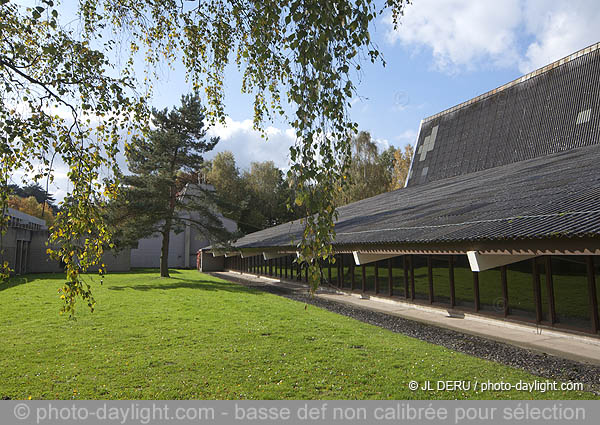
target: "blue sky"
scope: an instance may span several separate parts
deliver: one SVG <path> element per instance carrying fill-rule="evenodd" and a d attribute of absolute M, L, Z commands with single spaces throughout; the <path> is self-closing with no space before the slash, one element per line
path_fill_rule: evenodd
<path fill-rule="evenodd" d="M 365 63 L 361 80 L 358 85 L 359 97 L 353 98 L 351 114 L 362 130 L 369 131 L 382 148 L 392 145 L 398 147 L 415 143 L 420 120 L 483 93 L 600 40 L 600 5 L 597 0 L 548 1 L 540 0 L 413 0 L 413 4 L 407 6 L 399 30 L 393 30 L 388 17 L 382 16 L 376 21 L 372 38 L 384 55 L 388 65 Z M 226 84 L 227 126 L 218 125 L 210 132 L 221 137 L 221 141 L 207 159 L 224 150 L 234 151 L 239 168 L 248 168 L 252 161 L 273 160 L 278 167 L 287 168 L 289 147 L 294 141 L 293 132 L 285 122 L 279 120 L 269 125 L 267 142 L 252 129 L 252 97 L 240 94 L 240 77 L 233 65 L 228 71 Z M 154 106 L 161 108 L 177 105 L 181 95 L 190 91 L 190 87 L 185 81 L 183 69 L 178 68 L 173 71 L 165 71 L 155 87 Z M 51 190 L 60 201 L 68 189 L 65 174 L 59 165 L 56 170 L 56 182 Z"/>
<path fill-rule="evenodd" d="M 550 1 L 540 0 L 416 0 L 407 7 L 399 29 L 394 31 L 387 16 L 376 21 L 373 39 L 386 59 L 387 65 L 364 63 L 364 72 L 358 87 L 359 97 L 354 98 L 351 114 L 361 129 L 369 131 L 382 148 L 392 145 L 400 147 L 408 143 L 414 144 L 421 119 L 497 87 L 522 75 L 600 40 L 600 4 L 595 0 Z M 211 131 L 223 139 L 214 151 L 230 150 L 234 152 L 239 166 L 246 169 L 252 161 L 272 160 L 284 169 L 288 162 L 287 150 L 293 140 L 293 134 L 285 122 L 277 121 L 271 125 L 269 141 L 262 140 L 251 128 L 252 110 L 251 97 L 240 93 L 240 83 L 236 68 L 232 67 L 228 73 L 226 100 L 229 118 L 227 128 L 219 126 Z M 165 79 L 158 85 L 155 100 L 156 106 L 163 107 L 177 104 L 181 94 L 189 90 L 182 77 L 183 73 L 176 70 L 165 75 Z"/>

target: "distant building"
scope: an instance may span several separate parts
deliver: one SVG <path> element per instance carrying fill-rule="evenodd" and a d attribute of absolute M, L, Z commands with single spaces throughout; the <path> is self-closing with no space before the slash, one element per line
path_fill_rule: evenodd
<path fill-rule="evenodd" d="M 423 120 L 421 126 L 406 187 L 341 207 L 335 227 L 336 239 L 333 246 L 338 260 L 334 265 L 322 264 L 323 282 L 347 291 L 402 300 L 406 303 L 546 327 L 557 327 L 599 336 L 600 261 L 600 43 L 575 53 L 496 89 Z M 302 239 L 302 222 L 295 221 L 250 234 L 238 240 L 224 259 L 226 268 L 250 273 L 296 279 L 306 277 L 295 260 L 296 242 Z"/>
<path fill-rule="evenodd" d="M 8 229 L 2 237 L 2 244 L 3 252 L 1 256 L 1 261 L 8 261 L 10 267 L 16 275 L 32 273 L 63 272 L 60 263 L 50 258 L 46 252 L 49 232 L 44 220 L 8 207 L 7 212 L 9 219 Z M 124 250 L 116 254 L 108 252 L 104 256 L 102 260 L 107 267 L 108 271 L 126 271 L 130 270 L 129 259 L 129 250 Z M 96 266 L 89 271 L 97 270 Z"/>
<path fill-rule="evenodd" d="M 209 246 L 211 242 L 206 235 L 202 234 L 199 229 L 190 222 L 187 222 L 183 231 L 178 233 L 171 231 L 169 242 L 169 256 L 168 263 L 170 268 L 195 268 L 197 261 L 197 252 L 202 248 Z M 147 238 L 140 239 L 136 248 L 131 249 L 131 267 L 136 268 L 156 268 L 160 267 L 160 258 L 161 252 L 162 236 L 158 234 Z M 224 228 L 232 233 L 237 231 L 237 223 L 216 212 Z M 201 185 L 187 185 L 184 191 L 205 190 L 215 190 L 211 185 L 199 184 Z M 199 213 L 191 213 L 186 212 L 179 215 L 184 219 L 189 218 L 195 221 L 201 221 L 203 216 Z"/>

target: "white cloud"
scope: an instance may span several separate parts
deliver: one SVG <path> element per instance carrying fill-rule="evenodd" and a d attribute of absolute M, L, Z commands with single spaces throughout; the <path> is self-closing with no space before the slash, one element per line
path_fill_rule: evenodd
<path fill-rule="evenodd" d="M 390 147 L 390 144 L 388 140 L 386 139 L 373 138 L 372 141 L 377 145 L 379 152 L 382 152 L 386 150 Z"/>
<path fill-rule="evenodd" d="M 525 7 L 524 15 L 526 31 L 534 35 L 536 40 L 529 44 L 519 64 L 520 71 L 524 73 L 529 72 L 570 54 L 577 50 L 600 41 L 600 11 L 597 0 L 574 0 L 567 2 L 551 2 L 536 0 L 530 0 Z"/>
<path fill-rule="evenodd" d="M 403 147 L 405 144 L 414 144 L 416 140 L 418 134 L 416 130 L 409 129 L 402 132 L 395 137 L 395 140 L 400 143 L 401 143 Z"/>
<path fill-rule="evenodd" d="M 545 0 L 529 0 L 525 1 L 509 0 L 500 1 L 490 0 L 420 0 L 407 6 L 399 28 L 395 31 L 389 26 L 387 37 L 391 43 L 399 42 L 407 47 L 430 50 L 433 56 L 435 67 L 446 72 L 454 72 L 464 69 L 472 69 L 487 64 L 504 67 L 516 66 L 524 73 L 536 69 L 600 40 L 600 9 L 597 5 L 597 0 L 574 0 L 567 2 L 549 2 Z M 389 16 L 386 21 L 391 26 Z"/>
<path fill-rule="evenodd" d="M 212 136 L 218 136 L 222 138 L 213 151 L 206 155 L 206 159 L 211 159 L 219 152 L 229 150 L 234 154 L 238 167 L 242 169 L 248 169 L 251 162 L 258 162 L 270 160 L 274 162 L 276 166 L 282 169 L 289 169 L 289 150 L 296 140 L 294 131 L 290 128 L 283 130 L 270 126 L 265 129 L 266 138 L 262 138 L 260 132 L 254 130 L 252 120 L 235 121 L 227 116 L 225 125 L 216 123 L 207 133 Z"/>
<path fill-rule="evenodd" d="M 472 67 L 475 62 L 492 59 L 494 61 L 505 62 L 515 43 L 514 31 L 519 24 L 519 4 L 517 0 L 480 0 L 476 1 L 462 0 L 420 0 L 406 7 L 398 30 L 390 29 L 387 36 L 392 43 L 399 41 L 406 46 L 431 49 L 437 68 L 450 71 L 457 67 Z"/>

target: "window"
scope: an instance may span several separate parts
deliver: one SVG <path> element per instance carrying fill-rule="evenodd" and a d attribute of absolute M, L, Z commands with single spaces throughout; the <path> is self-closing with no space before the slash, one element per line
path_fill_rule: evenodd
<path fill-rule="evenodd" d="M 496 268 L 479 272 L 478 271 L 480 302 L 480 310 L 501 314 L 504 312 L 504 300 L 502 292 L 500 268 Z"/>
<path fill-rule="evenodd" d="M 530 319 L 536 319 L 535 295 L 532 280 L 532 260 L 526 260 L 507 265 L 507 282 L 509 306 L 509 315 L 514 316 L 518 316 Z M 544 285 L 546 282 L 540 282 L 540 285 Z"/>
<path fill-rule="evenodd" d="M 453 255 L 454 276 L 455 296 L 455 302 L 456 306 L 463 307 L 474 308 L 475 305 L 474 300 L 474 284 L 473 273 L 471 270 L 467 255 Z"/>
<path fill-rule="evenodd" d="M 405 285 L 404 264 L 405 256 L 397 256 L 389 260 L 391 264 L 392 270 L 393 296 L 405 297 Z"/>
<path fill-rule="evenodd" d="M 342 254 L 341 257 L 342 262 L 341 265 L 343 266 L 342 271 L 342 276 L 343 278 L 342 283 L 342 287 L 346 289 L 351 289 L 352 272 L 352 268 L 354 265 L 354 259 L 352 254 Z"/>
<path fill-rule="evenodd" d="M 448 256 L 435 255 L 431 257 L 433 279 L 434 293 L 434 302 L 451 305 L 451 294 L 449 268 L 449 261 L 450 257 Z"/>
<path fill-rule="evenodd" d="M 552 271 L 556 318 L 556 322 L 584 329 L 591 329 L 591 317 L 590 300 L 588 290 L 587 271 L 586 256 L 551 256 L 551 267 Z"/>
<path fill-rule="evenodd" d="M 412 263 L 414 275 L 414 283 L 415 289 L 414 298 L 420 300 L 429 300 L 429 286 L 428 273 L 427 256 L 421 255 L 411 255 Z"/>
<path fill-rule="evenodd" d="M 369 263 L 364 265 L 366 273 L 366 277 L 365 290 L 367 292 L 375 292 L 375 263 Z"/>
<path fill-rule="evenodd" d="M 381 260 L 376 262 L 377 282 L 377 293 L 384 295 L 389 295 L 389 285 L 388 264 L 388 260 Z"/>

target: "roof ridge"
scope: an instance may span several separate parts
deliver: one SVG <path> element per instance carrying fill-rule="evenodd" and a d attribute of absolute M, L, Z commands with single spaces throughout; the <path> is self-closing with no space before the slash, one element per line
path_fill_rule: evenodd
<path fill-rule="evenodd" d="M 471 104 L 491 96 L 527 80 L 547 72 L 557 67 L 600 49 L 600 42 L 597 42 L 551 63 L 535 70 L 494 89 L 461 103 L 430 116 L 423 119 L 422 123 L 425 123 L 439 117 L 463 108 Z"/>

